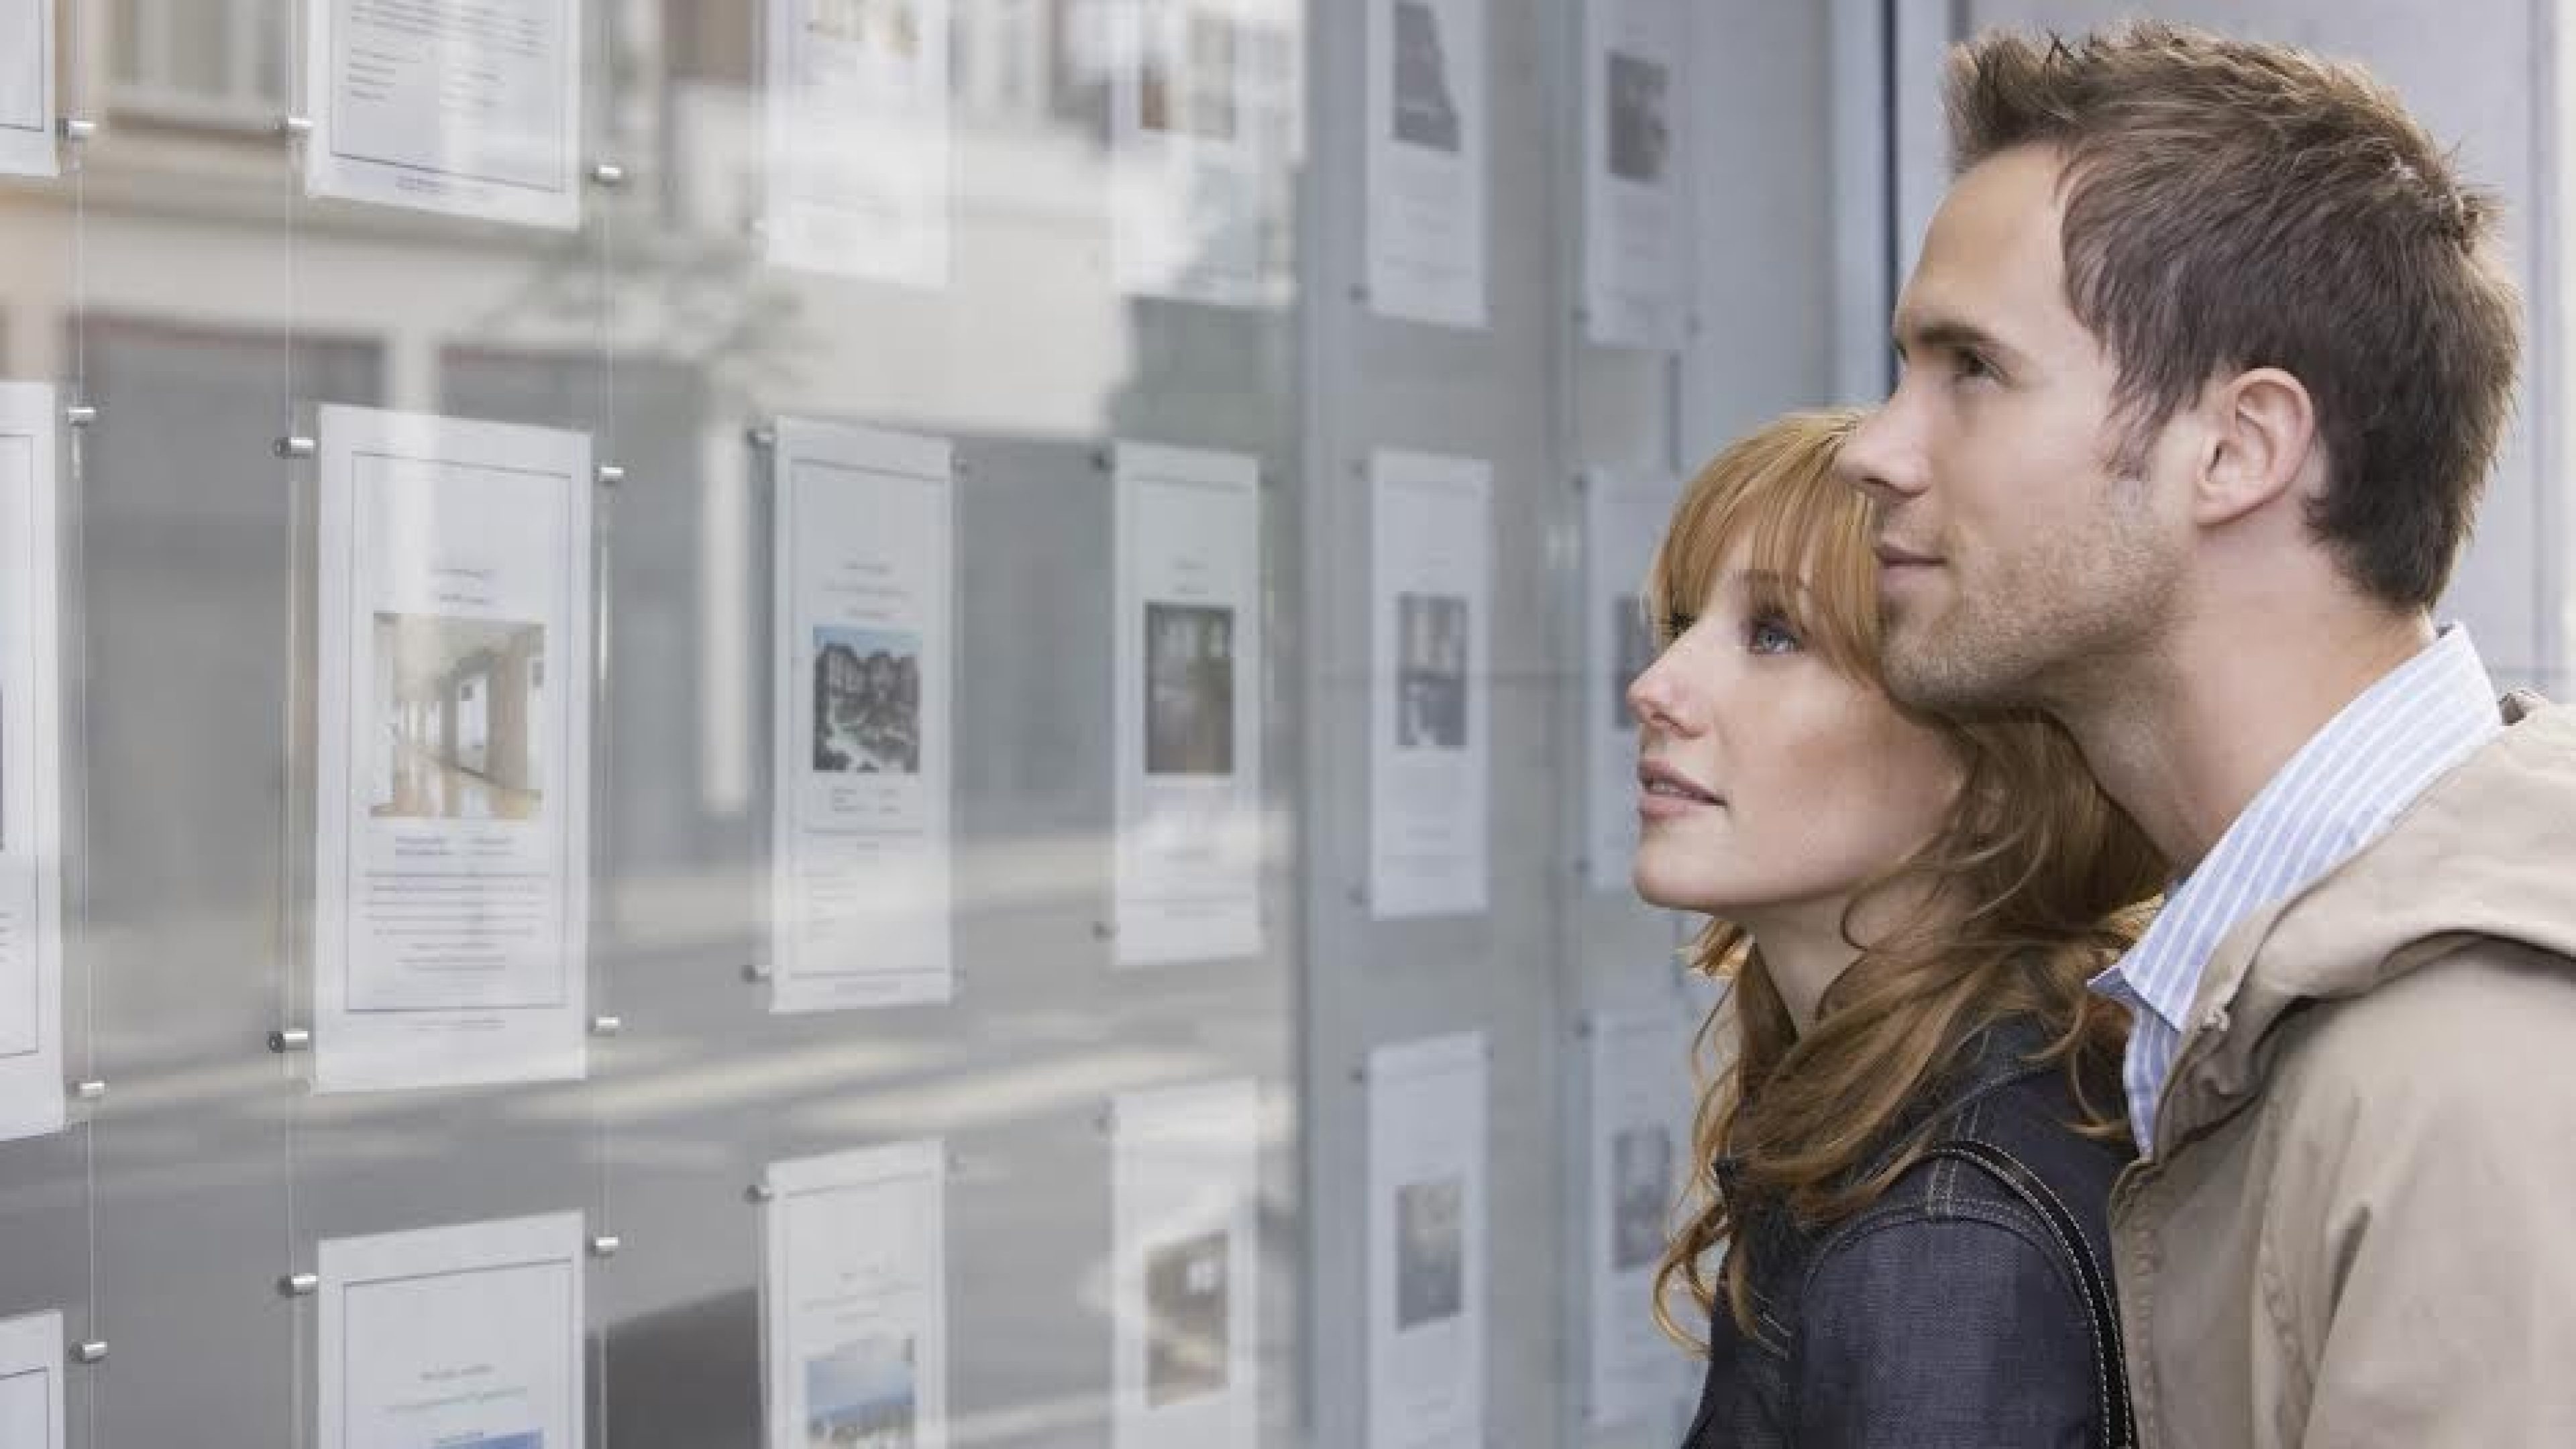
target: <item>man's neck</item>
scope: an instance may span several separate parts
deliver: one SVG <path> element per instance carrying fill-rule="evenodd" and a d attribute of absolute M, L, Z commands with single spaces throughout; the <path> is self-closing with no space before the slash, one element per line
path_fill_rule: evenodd
<path fill-rule="evenodd" d="M 2201 620 L 2182 628 L 2166 653 L 2142 662 L 2130 661 L 2119 679 L 2096 677 L 2073 700 L 2053 708 L 2076 738 L 2103 789 L 2126 809 L 2179 873 L 2195 868 L 2265 785 L 2346 706 L 2433 641 L 2434 629 L 2424 613 L 2366 614 L 2346 609 L 2327 616 L 2267 618 L 2258 625 Z"/>

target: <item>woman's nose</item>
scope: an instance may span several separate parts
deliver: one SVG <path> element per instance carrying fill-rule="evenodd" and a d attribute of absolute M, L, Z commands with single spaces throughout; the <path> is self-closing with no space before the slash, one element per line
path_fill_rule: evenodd
<path fill-rule="evenodd" d="M 1672 651 L 1668 650 L 1628 683 L 1624 696 L 1631 712 L 1640 725 L 1671 729 L 1683 727 L 1684 698 L 1680 686 L 1680 671 L 1671 667 Z"/>

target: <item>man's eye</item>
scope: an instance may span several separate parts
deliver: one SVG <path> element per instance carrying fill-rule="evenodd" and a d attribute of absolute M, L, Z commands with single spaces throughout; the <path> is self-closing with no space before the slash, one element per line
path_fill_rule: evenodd
<path fill-rule="evenodd" d="M 1953 363 L 1954 376 L 1960 380 L 1993 379 L 1998 376 L 1994 368 L 1982 355 L 1972 351 L 1962 350 L 1955 353 Z"/>
<path fill-rule="evenodd" d="M 1779 618 L 1767 615 L 1753 619 L 1748 626 L 1747 645 L 1751 652 L 1758 654 L 1774 654 L 1794 652 L 1803 647 L 1796 634 Z"/>

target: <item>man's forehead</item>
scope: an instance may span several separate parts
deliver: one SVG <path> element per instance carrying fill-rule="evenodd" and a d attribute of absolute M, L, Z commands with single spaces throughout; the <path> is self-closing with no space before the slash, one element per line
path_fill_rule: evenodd
<path fill-rule="evenodd" d="M 2026 146 L 1989 158 L 1955 180 L 1932 221 L 1923 248 L 1922 267 L 1946 270 L 1993 269 L 2019 272 L 2036 265 L 2058 270 L 2062 212 L 2057 163 L 2051 152 Z"/>
<path fill-rule="evenodd" d="M 1958 178 L 1934 218 L 1918 261 L 1900 299 L 1894 323 L 1897 340 L 1960 331 L 1982 333 L 2005 342 L 2036 342 L 2032 329 L 2054 321 L 2064 305 L 2058 165 L 2052 152 L 2027 146 L 1992 157 Z"/>

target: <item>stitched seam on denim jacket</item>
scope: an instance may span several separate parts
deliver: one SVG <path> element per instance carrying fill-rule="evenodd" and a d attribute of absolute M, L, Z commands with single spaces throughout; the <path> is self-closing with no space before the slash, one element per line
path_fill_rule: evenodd
<path fill-rule="evenodd" d="M 2034 1222 L 2032 1212 L 2016 1200 L 1973 1198 L 1947 1213 L 1934 1214 L 1925 1203 L 1878 1209 L 1845 1225 L 1848 1231 L 1837 1231 L 1818 1245 L 1799 1286 L 1800 1316 L 1799 1331 L 1789 1353 L 1787 1389 L 1795 1406 L 1809 1315 L 1803 1305 L 1817 1275 L 1831 1255 L 1864 1237 L 1902 1228 L 1949 1222 L 1979 1222 L 2017 1238 L 2049 1264 L 2065 1298 L 2064 1304 L 2079 1325 L 2090 1325 L 2091 1312 L 2081 1285 L 2069 1280 L 2069 1264 L 2049 1245 L 2056 1240 L 2055 1229 Z M 2084 1327 L 2083 1337 L 2094 1337 L 2089 1327 Z"/>
<path fill-rule="evenodd" d="M 1967 1196 L 1946 1210 L 1937 1211 L 1925 1202 L 1882 1206 L 1847 1222 L 1817 1245 L 1798 1283 L 1798 1301 L 1803 1304 L 1816 1276 L 1829 1257 L 1866 1235 L 1901 1227 L 1965 1221 L 1980 1222 L 2010 1231 L 2048 1259 L 2075 1309 L 2090 1318 L 2081 1283 L 2073 1278 L 2070 1263 L 2050 1246 L 2057 1241 L 2057 1233 L 2017 1200 L 1999 1195 L 1995 1197 Z M 1800 1312 L 1802 1331 L 1806 1314 Z"/>
<path fill-rule="evenodd" d="M 2095 1251 L 2090 1239 L 2079 1232 L 2074 1242 L 2068 1245 L 2071 1254 L 2080 1256 L 2083 1263 L 2090 1266 L 2104 1284 L 2115 1281 L 2110 1268 Z M 2057 1188 L 2037 1166 L 2026 1163 L 2032 1183 L 2073 1222 L 2082 1223 L 2085 1215 L 2074 1211 L 2061 1195 Z M 2018 1157 L 2007 1144 L 1989 1136 L 1981 1136 L 1964 1124 L 1961 1130 L 1951 1135 L 1957 1139 L 1973 1140 L 1987 1147 Z M 2022 1115 L 2032 1117 L 2041 1115 L 2025 1107 Z M 2057 1236 L 2054 1224 L 2047 1224 L 2052 1240 Z"/>

